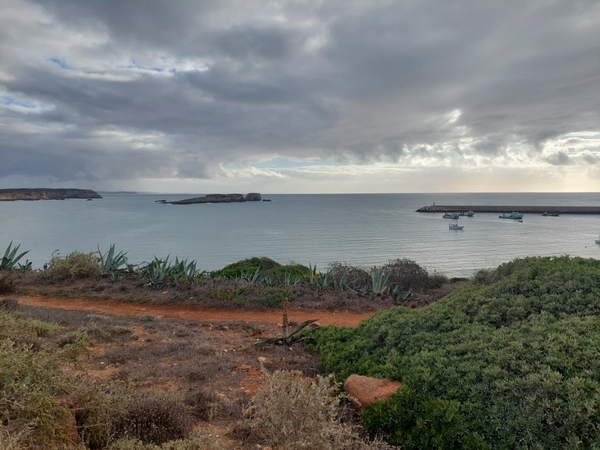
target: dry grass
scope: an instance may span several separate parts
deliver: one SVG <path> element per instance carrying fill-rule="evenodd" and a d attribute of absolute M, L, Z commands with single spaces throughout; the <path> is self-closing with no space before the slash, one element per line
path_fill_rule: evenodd
<path fill-rule="evenodd" d="M 74 375 L 67 409 L 59 405 L 62 418 L 73 417 L 81 440 L 92 450 L 107 448 L 152 450 L 159 449 L 231 448 L 242 449 L 255 448 L 253 442 L 235 436 L 230 430 L 247 427 L 248 418 L 242 414 L 250 402 L 249 385 L 260 383 L 260 379 L 246 379 L 247 373 L 235 367 L 250 367 L 257 373 L 260 368 L 259 356 L 269 370 L 295 370 L 313 378 L 317 373 L 315 360 L 301 346 L 257 348 L 251 345 L 258 329 L 269 335 L 281 333 L 276 325 L 262 324 L 258 326 L 244 322 L 220 323 L 201 323 L 175 319 L 159 319 L 144 322 L 138 317 L 116 317 L 100 314 L 31 307 L 0 299 L 0 304 L 7 305 L 12 312 L 0 312 L 8 321 L 31 320 L 31 325 L 21 331 L 26 339 L 36 340 L 39 348 L 36 352 L 85 345 L 89 351 L 76 366 L 65 365 L 66 374 Z M 26 422 L 12 422 L 12 429 L 0 426 L 0 448 L 19 449 L 40 431 Z M 211 437 L 205 447 L 194 447 L 190 442 L 203 442 L 216 426 L 221 431 L 219 438 Z M 168 447 L 165 440 L 182 439 L 176 446 Z M 159 428 L 162 434 L 152 433 Z M 156 418 L 147 421 L 148 415 Z M 53 325 L 42 325 L 49 321 Z"/>

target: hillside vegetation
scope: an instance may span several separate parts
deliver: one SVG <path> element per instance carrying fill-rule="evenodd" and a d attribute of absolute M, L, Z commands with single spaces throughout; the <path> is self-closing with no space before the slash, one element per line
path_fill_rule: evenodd
<path fill-rule="evenodd" d="M 600 260 L 558 257 L 521 259 L 499 266 L 496 270 L 478 272 L 470 286 L 458 290 L 431 306 L 418 310 L 400 307 L 378 313 L 355 329 L 323 328 L 313 334 L 312 350 L 317 351 L 322 371 L 336 374 L 341 381 L 353 373 L 402 381 L 403 387 L 385 403 L 377 403 L 363 411 L 365 426 L 373 433 L 382 433 L 389 442 L 410 449 L 432 448 L 449 449 L 599 449 L 600 442 Z"/>

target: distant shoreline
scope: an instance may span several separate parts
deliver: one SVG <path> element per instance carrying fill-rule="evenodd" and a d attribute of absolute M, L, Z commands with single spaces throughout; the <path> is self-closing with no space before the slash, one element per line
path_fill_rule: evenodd
<path fill-rule="evenodd" d="M 93 190 L 83 189 L 75 189 L 65 188 L 61 189 L 39 188 L 17 188 L 13 189 L 0 189 L 0 201 L 26 201 L 49 200 L 80 199 L 100 199 L 103 197 Z"/>

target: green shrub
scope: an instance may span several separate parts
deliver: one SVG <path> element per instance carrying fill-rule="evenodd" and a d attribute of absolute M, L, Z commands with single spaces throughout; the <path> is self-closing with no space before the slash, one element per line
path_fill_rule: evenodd
<path fill-rule="evenodd" d="M 258 269 L 262 272 L 268 271 L 281 266 L 280 264 L 269 258 L 263 257 L 253 257 L 248 259 L 243 260 L 230 264 L 219 270 L 213 272 L 213 277 L 222 277 L 232 279 L 236 279 L 240 277 L 242 273 L 253 273 Z"/>
<path fill-rule="evenodd" d="M 97 277 L 101 275 L 101 270 L 98 257 L 92 252 L 88 253 L 73 252 L 62 258 L 57 254 L 53 256 L 45 271 L 47 276 L 57 281 L 78 279 L 83 278 Z"/>
<path fill-rule="evenodd" d="M 243 278 L 247 279 L 256 274 L 260 275 L 261 279 L 270 279 L 274 282 L 283 283 L 287 278 L 294 281 L 301 279 L 306 276 L 311 271 L 308 267 L 298 264 L 283 265 L 267 257 L 253 257 L 248 259 L 242 260 L 228 265 L 223 268 L 212 273 L 212 277 L 221 277 L 236 280 Z"/>
<path fill-rule="evenodd" d="M 458 448 L 522 449 L 539 448 L 597 448 L 600 436 L 600 360 L 600 260 L 560 257 L 516 260 L 480 277 L 477 284 L 456 291 L 437 303 L 421 310 L 400 308 L 378 313 L 354 329 L 322 328 L 311 334 L 312 349 L 318 353 L 321 368 L 343 379 L 353 373 L 403 381 L 403 388 L 386 402 L 374 405 L 364 411 L 365 425 L 371 432 L 384 432 L 389 441 L 408 449 L 427 448 L 453 449 Z"/>

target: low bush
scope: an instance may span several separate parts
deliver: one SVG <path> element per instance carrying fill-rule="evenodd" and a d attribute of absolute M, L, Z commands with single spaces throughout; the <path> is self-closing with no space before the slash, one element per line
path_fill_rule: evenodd
<path fill-rule="evenodd" d="M 35 351 L 27 344 L 16 345 L 9 339 L 0 340 L 0 411 L 3 429 L 4 440 L 18 440 L 26 447 L 36 445 L 46 449 L 64 448 L 74 442 L 68 432 L 71 418 L 69 410 L 57 399 L 69 393 L 71 385 L 71 379 L 60 370 L 60 360 L 57 355 L 43 351 Z"/>
<path fill-rule="evenodd" d="M 263 272 L 270 271 L 281 266 L 282 265 L 267 257 L 253 257 L 248 259 L 242 260 L 228 265 L 223 268 L 212 273 L 212 277 L 221 277 L 231 279 L 237 279 L 244 273 L 253 273 L 258 269 Z"/>
<path fill-rule="evenodd" d="M 338 394 L 338 387 L 331 377 L 305 378 L 301 371 L 278 371 L 271 373 L 265 372 L 265 384 L 252 399 L 247 411 L 249 424 L 260 442 L 265 445 L 288 450 L 315 449 L 313 450 L 381 449 L 389 448 L 382 443 L 373 442 L 367 443 L 361 440 L 357 428 L 351 424 L 342 422 L 338 414 L 341 398 Z"/>
<path fill-rule="evenodd" d="M 242 260 L 228 265 L 223 268 L 212 273 L 213 278 L 221 277 L 236 280 L 238 279 L 251 277 L 255 274 L 260 274 L 261 279 L 267 278 L 277 283 L 285 282 L 286 278 L 293 282 L 306 276 L 311 271 L 308 267 L 298 264 L 283 265 L 267 257 L 253 257 L 248 259 Z"/>
<path fill-rule="evenodd" d="M 0 300 L 0 311 L 9 312 L 14 312 L 18 309 L 19 303 L 18 305 L 18 300 L 14 298 L 5 298 Z"/>
<path fill-rule="evenodd" d="M 13 271 L 3 270 L 0 273 L 0 295 L 12 294 L 15 290 L 15 281 L 16 277 Z"/>
<path fill-rule="evenodd" d="M 339 285 L 344 285 L 352 289 L 359 291 L 366 291 L 371 281 L 371 276 L 369 272 L 361 268 L 338 262 L 335 262 L 331 264 L 330 263 L 328 273 L 335 282 Z"/>
<path fill-rule="evenodd" d="M 193 419 L 183 400 L 177 396 L 165 393 L 152 391 L 130 398 L 124 406 L 119 416 L 114 418 L 116 436 L 137 439 L 145 443 L 161 444 L 169 441 L 187 438 L 191 433 L 193 425 Z"/>
<path fill-rule="evenodd" d="M 73 252 L 62 258 L 57 254 L 53 256 L 45 271 L 44 276 L 56 281 L 70 280 L 82 278 L 98 277 L 102 274 L 98 258 L 93 252 L 87 253 Z"/>
<path fill-rule="evenodd" d="M 134 439 L 122 439 L 115 442 L 108 446 L 106 450 L 225 450 L 225 447 L 220 446 L 216 441 L 214 437 L 206 435 L 203 435 L 184 440 L 176 440 L 167 442 L 161 445 L 150 444 Z"/>
<path fill-rule="evenodd" d="M 402 381 L 403 387 L 386 402 L 376 404 L 364 410 L 365 426 L 372 432 L 383 432 L 390 442 L 411 449 L 427 448 L 462 449 L 598 448 L 600 413 L 600 260 L 562 257 L 558 258 L 528 258 L 500 266 L 497 270 L 480 277 L 479 284 L 458 290 L 436 303 L 421 310 L 395 309 L 378 313 L 354 329 L 322 328 L 312 334 L 312 349 L 318 353 L 321 368 L 343 379 L 353 373 Z"/>
<path fill-rule="evenodd" d="M 414 291 L 421 291 L 429 289 L 435 289 L 440 287 L 449 280 L 445 276 L 435 273 L 432 275 L 423 267 L 418 264 L 414 261 L 407 259 L 397 259 L 389 262 L 381 268 L 390 274 L 389 282 L 390 288 L 398 287 L 405 291 L 411 290 Z"/>

